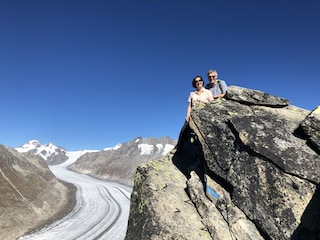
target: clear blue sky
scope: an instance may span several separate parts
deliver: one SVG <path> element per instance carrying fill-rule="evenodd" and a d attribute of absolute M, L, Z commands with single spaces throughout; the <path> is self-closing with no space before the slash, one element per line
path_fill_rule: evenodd
<path fill-rule="evenodd" d="M 258 90 L 288 99 L 292 105 L 311 110 L 319 106 L 320 34 L 320 0 L 270 0 L 266 1 L 212 0 L 180 0 L 41 0 L 11 0 L 0 2 L 0 75 L 1 83 L 0 106 L 1 111 L 0 132 L 0 143 L 6 146 L 17 147 L 34 138 L 44 144 L 48 142 L 64 147 L 68 150 L 101 149 L 131 140 L 138 136 L 147 137 L 156 137 L 168 136 L 176 140 L 185 118 L 188 94 L 192 91 L 191 82 L 194 76 L 201 75 L 205 78 L 209 69 L 217 69 L 220 78 L 229 84 Z"/>

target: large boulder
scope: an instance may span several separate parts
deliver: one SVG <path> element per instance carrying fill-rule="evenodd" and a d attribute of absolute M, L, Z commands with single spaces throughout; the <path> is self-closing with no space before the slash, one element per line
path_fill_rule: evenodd
<path fill-rule="evenodd" d="M 319 108 L 310 111 L 290 105 L 288 100 L 259 91 L 230 85 L 226 98 L 216 100 L 208 104 L 199 104 L 192 109 L 187 139 L 183 144 L 183 151 L 166 156 L 170 161 L 162 159 L 138 167 L 131 202 L 129 222 L 126 239 L 136 239 L 138 233 L 138 239 L 281 239 L 320 239 L 320 204 L 319 193 L 320 171 L 319 140 Z M 175 207 L 179 208 L 179 220 L 172 222 Z M 174 187 L 153 188 L 152 186 L 162 180 L 165 185 Z M 205 232 L 207 233 L 198 238 L 189 238 L 190 234 L 199 234 Z M 189 200 L 195 211 L 183 207 Z M 157 164 L 157 168 L 153 168 L 151 164 Z"/>

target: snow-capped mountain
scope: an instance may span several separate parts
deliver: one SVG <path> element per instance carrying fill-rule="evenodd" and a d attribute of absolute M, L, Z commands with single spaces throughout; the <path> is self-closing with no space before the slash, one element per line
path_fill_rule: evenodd
<path fill-rule="evenodd" d="M 138 137 L 131 141 L 116 145 L 114 148 L 108 148 L 98 152 L 85 154 L 83 155 L 73 164 L 69 168 L 74 171 L 94 176 L 103 179 L 122 183 L 128 185 L 133 185 L 136 169 L 140 164 L 163 157 L 169 153 L 174 148 L 176 141 L 167 137 L 159 138 L 146 138 Z"/>
<path fill-rule="evenodd" d="M 41 156 L 47 163 L 48 164 L 59 164 L 67 160 L 68 158 L 66 154 L 66 150 L 64 148 L 56 146 L 50 142 L 44 145 L 43 145 L 37 140 L 31 140 L 24 144 L 20 147 L 16 148 L 17 151 L 21 153 L 28 153 Z"/>
<path fill-rule="evenodd" d="M 157 138 L 147 138 L 137 137 L 134 140 L 120 144 L 115 145 L 114 147 L 106 148 L 102 150 L 67 151 L 62 147 L 57 146 L 51 143 L 43 144 L 36 140 L 29 141 L 20 147 L 16 148 L 18 152 L 41 156 L 46 161 L 48 165 L 54 165 L 64 163 L 69 166 L 72 170 L 104 179 L 110 179 L 130 185 L 133 183 L 134 174 L 137 166 L 142 163 L 159 158 L 165 155 L 174 148 L 176 141 L 167 137 Z"/>
<path fill-rule="evenodd" d="M 75 161 L 82 155 L 89 152 L 96 152 L 99 150 L 89 150 L 69 151 L 65 150 L 65 148 L 58 146 L 57 146 L 50 142 L 46 144 L 42 144 L 37 140 L 30 140 L 21 146 L 16 148 L 15 148 L 18 152 L 23 153 L 27 153 L 40 156 L 46 161 L 48 165 L 53 165 L 60 164 L 68 160 L 73 162 Z"/>
<path fill-rule="evenodd" d="M 21 146 L 15 149 L 22 153 L 23 152 L 30 152 L 30 150 L 33 150 L 35 154 L 40 155 L 44 158 L 48 157 L 48 155 L 49 155 L 56 151 L 58 147 L 49 142 L 48 144 L 42 145 L 41 144 L 38 140 L 31 140 Z"/>
<path fill-rule="evenodd" d="M 140 151 L 140 156 L 145 155 L 160 154 L 158 155 L 163 156 L 165 155 L 174 148 L 175 144 L 175 141 L 168 138 L 160 138 L 156 139 L 150 138 L 144 138 L 138 137 L 132 141 L 128 142 L 124 144 L 118 144 L 112 148 L 105 148 L 104 151 L 113 150 L 117 150 L 121 148 L 122 147 L 128 147 L 133 146 L 137 147 Z"/>
<path fill-rule="evenodd" d="M 46 161 L 48 165 L 53 165 L 60 164 L 70 159 L 74 161 L 82 155 L 89 152 L 95 152 L 99 150 L 89 150 L 73 151 L 69 151 L 65 150 L 65 148 L 58 146 L 57 146 L 50 142 L 46 144 L 42 144 L 37 140 L 31 140 L 19 147 L 15 148 L 18 152 L 23 153 L 27 153 L 40 156 Z M 76 159 L 74 158 L 77 157 Z"/>

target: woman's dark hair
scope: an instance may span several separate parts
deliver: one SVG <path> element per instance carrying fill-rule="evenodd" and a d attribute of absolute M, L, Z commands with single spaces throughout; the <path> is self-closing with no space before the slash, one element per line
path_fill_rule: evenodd
<path fill-rule="evenodd" d="M 200 78 L 203 83 L 204 83 L 204 81 L 202 77 L 201 76 L 197 76 L 193 78 L 192 83 L 192 85 L 195 89 L 196 87 L 196 79 L 199 78 Z"/>

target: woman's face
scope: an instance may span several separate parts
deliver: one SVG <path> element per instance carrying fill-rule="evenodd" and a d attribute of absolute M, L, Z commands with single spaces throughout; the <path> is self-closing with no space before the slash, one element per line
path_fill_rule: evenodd
<path fill-rule="evenodd" d="M 200 87 L 204 86 L 203 85 L 203 80 L 200 78 L 196 78 L 195 80 L 195 84 L 197 88 Z"/>

